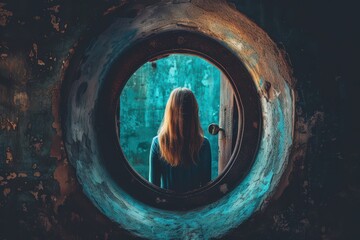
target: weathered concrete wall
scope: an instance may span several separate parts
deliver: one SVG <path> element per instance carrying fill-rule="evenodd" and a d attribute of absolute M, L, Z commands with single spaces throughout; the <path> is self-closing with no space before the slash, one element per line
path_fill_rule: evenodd
<path fill-rule="evenodd" d="M 67 57 L 71 55 L 78 40 L 91 22 L 100 20 L 108 13 L 120 8 L 127 1 L 69 1 L 18 1 L 0 2 L 0 179 L 0 239 L 131 239 L 135 238 L 119 228 L 100 213 L 84 196 L 72 168 L 68 163 L 60 141 L 61 131 L 58 120 L 58 83 L 62 76 L 62 68 L 67 65 Z M 358 147 L 359 117 L 354 114 L 358 96 L 357 72 L 358 28 L 354 25 L 359 21 L 356 7 L 348 2 L 323 1 L 253 0 L 234 1 L 237 9 L 252 19 L 270 35 L 279 46 L 283 46 L 289 55 L 297 82 L 297 113 L 303 124 L 297 124 L 298 137 L 308 138 L 308 144 L 296 146 L 300 151 L 295 158 L 286 189 L 277 196 L 277 200 L 244 224 L 227 235 L 224 239 L 350 239 L 358 238 L 359 220 L 359 152 Z M 323 121 L 315 124 L 317 116 L 324 116 Z M 350 33 L 348 26 L 354 26 Z"/>
<path fill-rule="evenodd" d="M 68 80 L 66 100 L 63 113 L 64 144 L 67 150 L 69 160 L 76 169 L 78 179 L 82 184 L 85 193 L 95 205 L 108 217 L 124 228 L 139 236 L 151 239 L 208 239 L 225 235 L 229 230 L 239 225 L 262 207 L 266 199 L 271 198 L 287 166 L 292 145 L 297 143 L 293 142 L 294 130 L 294 93 L 292 88 L 294 84 L 291 74 L 291 70 L 286 63 L 283 55 L 266 33 L 244 16 L 223 2 L 209 2 L 199 0 L 175 5 L 170 1 L 156 3 L 139 10 L 133 19 L 118 17 L 95 38 L 83 54 L 75 74 Z M 234 180 L 227 180 L 214 186 L 215 191 L 227 194 L 210 203 L 184 212 L 179 209 L 168 211 L 159 208 L 160 204 L 167 201 L 161 192 L 154 191 L 153 206 L 148 205 L 132 196 L 123 182 L 116 182 L 119 175 L 126 177 L 124 172 L 119 174 L 117 168 L 125 169 L 127 165 L 115 165 L 113 159 L 116 154 L 118 140 L 112 141 L 116 135 L 114 129 L 104 128 L 99 124 L 104 119 L 113 119 L 115 112 L 101 111 L 116 101 L 113 97 L 116 88 L 106 88 L 106 79 L 112 73 L 110 66 L 115 66 L 118 56 L 123 56 L 124 64 L 129 60 L 124 51 L 134 43 L 149 36 L 169 31 L 182 29 L 208 36 L 227 48 L 238 59 L 244 64 L 244 70 L 252 77 L 248 80 L 239 76 L 233 79 L 234 85 L 243 87 L 241 94 L 245 91 L 255 91 L 249 96 L 241 98 L 245 114 L 244 133 L 254 129 L 259 129 L 258 119 L 247 118 L 254 107 L 245 104 L 257 98 L 261 106 L 255 105 L 255 108 L 261 108 L 261 133 L 258 150 L 253 156 L 246 156 L 254 159 L 254 163 L 241 182 L 230 191 L 228 187 Z M 111 100 L 101 105 L 103 95 L 112 96 Z M 109 121 L 104 121 L 103 126 L 108 126 L 116 123 Z M 138 7 L 132 4 L 128 8 L 130 12 Z M 126 176 L 130 181 L 137 181 L 133 176 Z M 243 139 L 242 146 L 246 147 L 249 143 Z M 121 68 L 121 75 L 125 74 L 126 69 Z M 106 169 L 105 161 L 109 163 L 110 169 Z M 110 137 L 109 147 L 104 144 Z M 176 42 L 182 42 L 180 36 Z M 176 206 L 181 207 L 181 201 Z"/>
<path fill-rule="evenodd" d="M 161 123 L 168 98 L 172 90 L 177 87 L 187 87 L 193 91 L 199 104 L 199 112 L 201 125 L 205 135 L 209 139 L 211 148 L 212 158 L 212 179 L 216 178 L 218 171 L 218 136 L 210 135 L 207 130 L 209 123 L 219 123 L 220 82 L 221 82 L 219 69 L 205 60 L 197 56 L 175 54 L 156 61 L 147 63 L 137 70 L 128 82 L 122 92 L 120 98 L 120 140 L 121 146 L 128 160 L 137 172 L 147 179 L 148 177 L 148 160 L 152 138 L 157 135 L 157 131 Z"/>

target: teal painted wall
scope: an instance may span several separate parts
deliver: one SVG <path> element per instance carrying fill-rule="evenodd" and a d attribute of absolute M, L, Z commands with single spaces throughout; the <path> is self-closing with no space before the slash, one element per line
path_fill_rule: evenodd
<path fill-rule="evenodd" d="M 148 159 L 152 138 L 157 135 L 157 131 L 161 123 L 168 98 L 172 90 L 177 87 L 187 87 L 193 91 L 197 99 L 199 106 L 199 112 L 201 124 L 205 135 L 210 141 L 212 153 L 212 179 L 216 178 L 218 171 L 218 137 L 209 134 L 207 128 L 210 123 L 218 123 L 219 119 L 220 87 L 220 70 L 212 64 L 201 58 L 196 56 L 180 54 L 174 54 L 158 60 L 154 62 L 147 62 L 138 69 L 129 80 L 123 90 L 120 97 L 120 141 L 123 152 L 134 169 L 142 176 L 147 179 L 148 175 Z"/>

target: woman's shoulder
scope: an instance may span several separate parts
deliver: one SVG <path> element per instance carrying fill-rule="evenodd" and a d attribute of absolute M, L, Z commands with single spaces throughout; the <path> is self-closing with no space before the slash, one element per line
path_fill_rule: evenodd
<path fill-rule="evenodd" d="M 205 136 L 203 137 L 204 141 L 203 139 L 203 145 L 210 145 L 210 143 L 207 137 Z"/>
<path fill-rule="evenodd" d="M 204 136 L 203 138 L 203 142 L 201 146 L 201 149 L 205 150 L 209 148 L 210 148 L 210 143 L 207 137 Z"/>
<path fill-rule="evenodd" d="M 156 137 L 153 137 L 152 141 L 153 143 L 158 144 L 159 141 L 158 136 L 154 136 Z"/>
<path fill-rule="evenodd" d="M 159 144 L 158 136 L 154 136 L 156 137 L 153 137 L 151 145 L 151 152 L 158 152 Z"/>

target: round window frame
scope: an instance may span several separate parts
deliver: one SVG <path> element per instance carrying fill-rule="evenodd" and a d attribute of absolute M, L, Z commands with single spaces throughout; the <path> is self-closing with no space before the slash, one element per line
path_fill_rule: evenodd
<path fill-rule="evenodd" d="M 256 87 L 250 74 L 240 59 L 227 48 L 213 38 L 191 30 L 168 30 L 145 37 L 130 44 L 117 58 L 109 69 L 103 84 L 99 90 L 99 95 L 94 110 L 95 126 L 95 132 L 97 136 L 104 166 L 112 179 L 131 196 L 144 203 L 157 208 L 168 210 L 189 210 L 212 203 L 226 195 L 241 182 L 251 168 L 257 152 L 261 134 L 262 124 L 261 105 Z M 190 53 L 206 59 L 216 66 L 226 75 L 232 86 L 241 119 L 238 123 L 238 135 L 232 155 L 224 171 L 215 179 L 205 186 L 185 193 L 179 193 L 163 189 L 152 184 L 142 177 L 131 167 L 122 150 L 116 129 L 116 109 L 122 89 L 133 73 L 147 61 L 171 53 Z"/>

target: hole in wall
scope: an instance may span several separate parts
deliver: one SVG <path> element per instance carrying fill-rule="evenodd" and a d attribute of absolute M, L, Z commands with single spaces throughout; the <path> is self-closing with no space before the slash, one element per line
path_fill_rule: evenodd
<path fill-rule="evenodd" d="M 116 114 L 118 118 L 118 131 L 121 148 L 126 158 L 134 170 L 143 178 L 150 181 L 150 156 L 152 140 L 156 136 L 164 118 L 165 108 L 171 92 L 176 88 L 183 87 L 191 90 L 194 94 L 198 104 L 200 124 L 204 138 L 210 143 L 210 154 L 206 154 L 209 159 L 210 165 L 208 171 L 210 176 L 206 182 L 212 181 L 222 173 L 229 161 L 235 145 L 239 120 L 236 100 L 229 80 L 221 70 L 213 64 L 205 59 L 193 54 L 183 54 L 175 53 L 156 57 L 146 62 L 130 77 L 120 95 L 119 104 Z M 157 186 L 173 190 L 170 186 L 165 186 L 164 181 L 170 176 L 176 176 L 181 167 L 173 168 L 162 158 L 159 174 L 161 182 Z M 205 170 L 198 170 L 203 167 L 192 166 L 194 173 L 187 177 L 196 181 Z M 216 132 L 209 131 L 209 127 L 215 125 L 220 129 Z M 200 152 L 205 156 L 204 150 Z M 184 173 L 180 176 L 184 178 Z M 204 161 L 208 159 L 200 159 Z"/>
<path fill-rule="evenodd" d="M 84 54 L 85 61 L 80 57 L 76 59 L 80 62 L 74 62 L 67 75 L 68 81 L 64 84 L 63 99 L 63 118 L 66 147 L 70 160 L 76 168 L 80 178 L 86 178 L 83 182 L 85 191 L 98 192 L 97 187 L 92 187 L 99 182 L 105 185 L 101 194 L 114 193 L 116 198 L 122 192 L 147 205 L 161 209 L 182 211 L 196 208 L 210 204 L 231 193 L 247 175 L 253 163 L 257 150 L 262 127 L 261 111 L 260 104 L 252 78 L 242 62 L 234 53 L 214 39 L 204 34 L 186 30 L 170 30 L 140 38 L 123 48 L 115 51 L 110 51 L 113 57 L 104 57 L 104 44 L 100 44 L 90 52 Z M 195 56 L 203 61 L 213 64 L 213 68 L 217 68 L 221 77 L 226 76 L 227 81 L 223 81 L 220 85 L 220 93 L 224 98 L 220 97 L 219 120 L 216 124 L 225 131 L 225 136 L 232 136 L 233 138 L 227 149 L 218 153 L 217 175 L 205 185 L 184 192 L 173 191 L 148 183 L 145 173 L 143 178 L 129 163 L 126 150 L 122 149 L 119 133 L 124 122 L 120 120 L 121 103 L 120 96 L 133 74 L 146 62 L 151 70 L 158 68 L 156 61 L 166 56 L 175 54 Z M 218 131 L 218 148 L 222 149 L 221 142 L 227 142 L 222 131 Z M 110 46 L 119 46 L 117 38 L 101 38 L 105 41 L 117 41 Z M 140 142 L 135 144 L 135 148 L 148 149 Z M 100 66 L 96 68 L 88 67 L 96 62 Z M 213 123 L 209 121 L 202 130 L 207 133 L 206 125 Z M 217 128 L 213 125 L 211 132 L 215 133 Z M 90 193 L 92 199 L 98 196 Z M 145 163 L 148 154 L 144 154 Z M 225 92 L 233 92 L 233 96 Z M 145 138 L 151 140 L 153 136 Z M 221 152 L 226 153 L 221 156 Z"/>
<path fill-rule="evenodd" d="M 223 235 L 250 217 L 273 192 L 285 168 L 292 142 L 293 104 L 290 70 L 274 44 L 265 33 L 247 18 L 221 1 L 193 1 L 183 4 L 151 4 L 140 11 L 136 19 L 116 19 L 100 31 L 84 47 L 84 52 L 70 64 L 62 92 L 62 120 L 65 146 L 69 160 L 76 169 L 77 175 L 85 193 L 99 210 L 112 220 L 133 233 L 141 237 L 155 239 L 171 239 L 178 238 L 187 239 L 190 235 L 198 239 L 212 239 Z M 119 95 L 133 73 L 145 62 L 157 56 L 174 52 L 179 53 L 196 53 L 213 62 L 226 74 L 238 100 L 241 135 L 236 142 L 230 166 L 225 168 L 225 172 L 206 187 L 182 195 L 168 192 L 153 186 L 139 176 L 129 164 L 120 147 L 116 121 L 116 108 L 119 103 Z M 88 87 L 81 97 L 80 105 L 76 106 L 76 93 L 82 82 L 88 82 Z M 263 85 L 264 81 L 271 83 L 271 89 L 265 90 Z M 275 90 L 277 92 L 269 98 L 264 94 Z"/>

